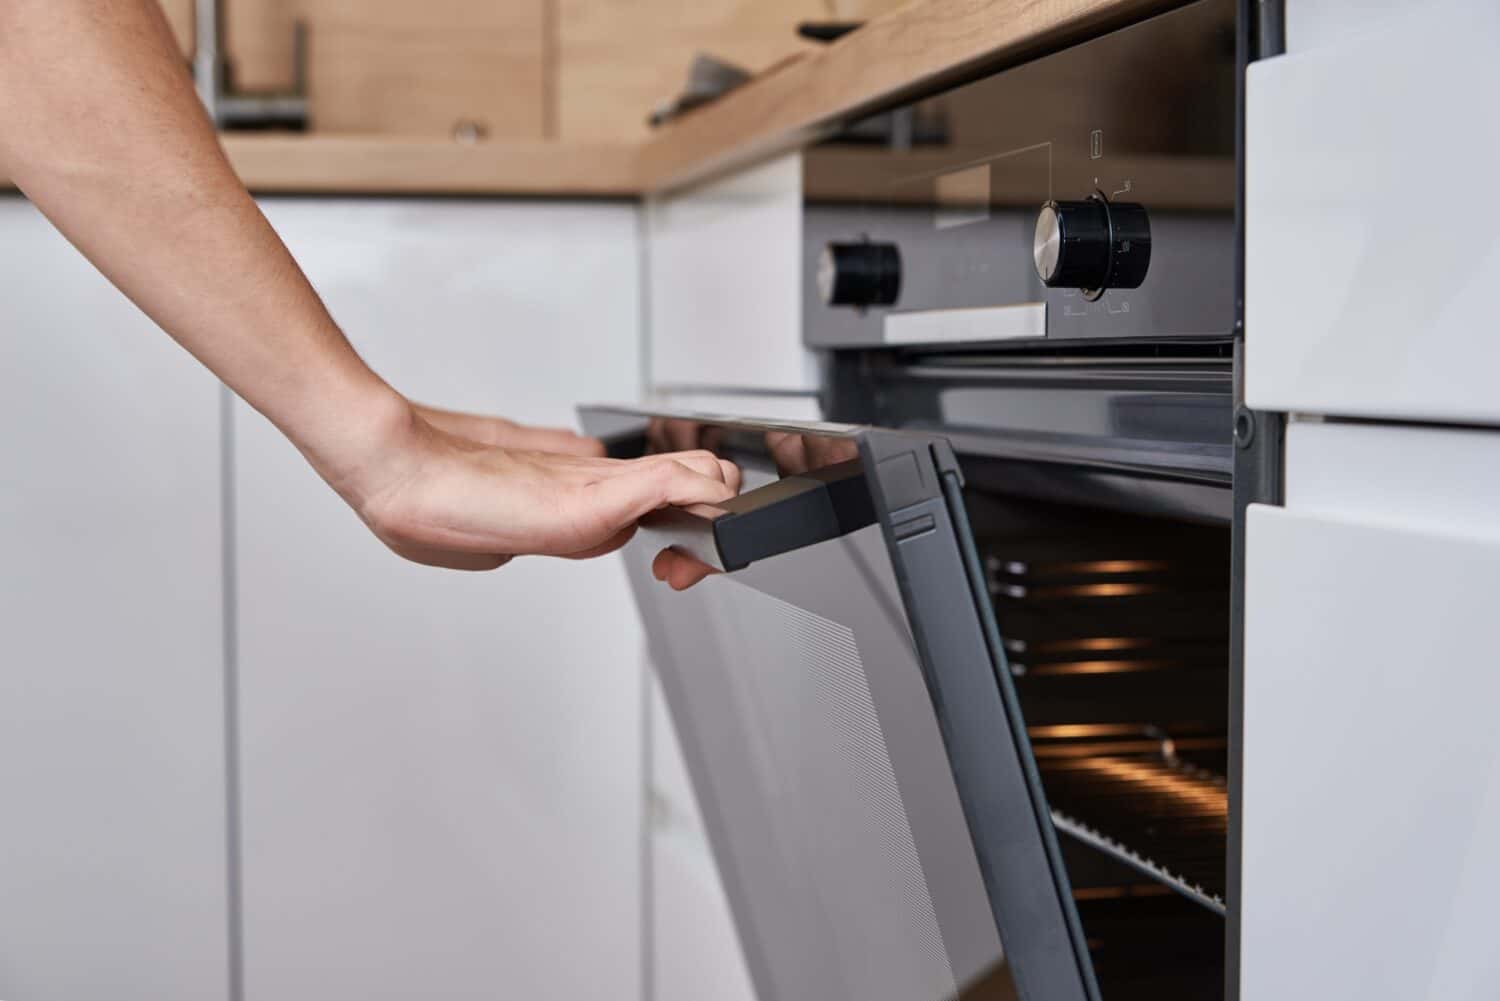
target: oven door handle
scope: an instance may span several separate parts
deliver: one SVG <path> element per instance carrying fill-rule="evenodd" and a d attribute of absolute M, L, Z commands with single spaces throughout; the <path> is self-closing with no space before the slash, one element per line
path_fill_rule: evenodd
<path fill-rule="evenodd" d="M 663 549 L 669 548 L 685 554 L 714 569 L 726 572 L 742 569 L 751 563 L 848 534 L 875 522 L 874 504 L 859 459 L 785 477 L 740 495 L 720 505 L 665 508 L 640 519 L 640 538 Z"/>

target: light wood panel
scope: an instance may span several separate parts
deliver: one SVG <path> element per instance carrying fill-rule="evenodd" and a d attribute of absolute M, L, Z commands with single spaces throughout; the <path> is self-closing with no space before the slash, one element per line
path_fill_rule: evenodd
<path fill-rule="evenodd" d="M 243 180 L 254 192 L 345 193 L 447 193 L 544 195 L 633 196 L 641 189 L 634 170 L 637 147 L 626 144 L 575 144 L 540 141 L 502 141 L 465 144 L 451 141 L 379 136 L 304 136 L 242 133 L 223 136 L 226 151 Z"/>
<path fill-rule="evenodd" d="M 914 0 L 839 41 L 784 65 L 714 103 L 658 130 L 644 146 L 639 167 L 643 184 L 652 191 L 685 185 L 796 145 L 829 121 L 845 118 L 918 89 L 988 65 L 999 66 L 1180 4 L 1171 0 Z"/>
<path fill-rule="evenodd" d="M 642 139 L 649 133 L 645 118 L 656 104 L 681 90 L 695 52 L 711 53 L 758 73 L 788 56 L 817 47 L 797 37 L 794 26 L 806 20 L 862 20 L 895 8 L 902 0 L 654 0 L 648 3 L 629 0 L 558 0 L 557 93 L 560 137 L 579 140 Z"/>
<path fill-rule="evenodd" d="M 283 88 L 291 83 L 293 24 L 301 19 L 309 31 L 309 85 L 313 128 L 319 132 L 400 134 L 432 137 L 450 135 L 459 121 L 475 122 L 493 138 L 542 138 L 544 118 L 544 48 L 545 0 L 426 0 L 422 3 L 391 0 L 229 0 L 226 39 L 237 85 L 246 88 Z"/>

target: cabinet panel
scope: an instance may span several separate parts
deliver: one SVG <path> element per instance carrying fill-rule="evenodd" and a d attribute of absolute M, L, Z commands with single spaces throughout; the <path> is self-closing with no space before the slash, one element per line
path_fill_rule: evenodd
<path fill-rule="evenodd" d="M 1500 31 L 1500 8 L 1489 0 L 1441 0 L 1371 22 L 1362 9 L 1358 25 L 1337 40 L 1250 66 L 1247 99 L 1247 220 L 1246 247 L 1247 398 L 1253 407 L 1340 415 L 1482 422 L 1500 421 L 1500 400 L 1490 375 L 1500 362 L 1491 298 L 1500 270 L 1500 205 L 1488 197 L 1500 136 L 1464 96 L 1500 91 L 1500 63 L 1492 57 Z"/>
<path fill-rule="evenodd" d="M 648 247 L 651 381 L 657 387 L 726 387 L 779 390 L 814 390 L 817 386 L 815 359 L 802 345 L 801 156 L 791 155 L 723 180 L 648 202 L 646 210 Z"/>
<path fill-rule="evenodd" d="M 228 981 L 218 383 L 113 289 L 24 199 L 0 197 L 0 542 L 0 630 L 6 649 L 0 660 L 0 997 L 22 1001 L 210 1001 L 226 997 Z"/>
<path fill-rule="evenodd" d="M 902 0 L 695 0 L 689 4 L 674 0 L 556 0 L 558 25 L 557 84 L 562 138 L 569 140 L 643 140 L 650 134 L 646 118 L 653 107 L 681 92 L 695 54 L 710 53 L 753 72 L 765 72 L 784 59 L 816 47 L 796 34 L 796 26 L 803 21 L 864 21 L 900 6 Z"/>
<path fill-rule="evenodd" d="M 1250 509 L 1247 538 L 1242 995 L 1246 1000 L 1455 1001 L 1493 997 L 1500 967 L 1492 936 L 1493 901 L 1500 890 L 1500 740 L 1492 716 L 1500 691 L 1490 622 L 1500 575 L 1500 535 L 1370 510 L 1341 514 L 1326 505 L 1320 510 Z"/>
<path fill-rule="evenodd" d="M 226 9 L 227 46 L 235 82 L 245 88 L 286 88 L 293 79 L 293 27 L 300 20 L 308 31 L 308 84 L 312 124 L 317 131 L 448 136 L 460 120 L 477 123 L 492 138 L 537 139 L 544 137 L 547 60 L 544 35 L 547 16 L 544 0 L 477 3 L 472 0 L 429 0 L 421 5 L 394 0 L 231 0 Z"/>
<path fill-rule="evenodd" d="M 380 546 L 266 421 L 242 407 L 237 418 L 247 997 L 255 1001 L 517 998 L 614 1001 L 639 992 L 639 632 L 618 562 L 522 559 L 492 574 L 465 574 L 404 564 Z M 401 201 L 273 201 L 267 211 L 357 347 L 375 368 L 416 399 L 536 421 L 570 423 L 577 398 L 629 398 L 638 386 L 636 218 L 631 206 Z"/>

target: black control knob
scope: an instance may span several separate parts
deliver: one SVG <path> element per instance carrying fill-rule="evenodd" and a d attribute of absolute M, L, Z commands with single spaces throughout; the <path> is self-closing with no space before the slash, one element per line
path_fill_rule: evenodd
<path fill-rule="evenodd" d="M 1036 223 L 1033 250 L 1037 273 L 1046 287 L 1075 288 L 1096 294 L 1111 288 L 1138 288 L 1144 280 L 1150 263 L 1151 238 L 1148 214 L 1143 206 L 1133 203 L 1106 201 L 1102 196 L 1079 201 L 1051 201 L 1042 207 Z"/>
<path fill-rule="evenodd" d="M 818 264 L 817 283 L 823 300 L 827 305 L 865 307 L 875 305 L 887 306 L 895 303 L 899 297 L 901 285 L 901 261 L 898 247 L 893 243 L 861 242 L 857 243 L 830 243 L 825 246 Z"/>

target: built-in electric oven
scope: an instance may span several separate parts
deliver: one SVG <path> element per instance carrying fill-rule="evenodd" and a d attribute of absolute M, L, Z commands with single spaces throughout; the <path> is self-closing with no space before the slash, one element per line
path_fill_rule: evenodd
<path fill-rule="evenodd" d="M 1255 425 L 1236 427 L 1236 4 L 1205 0 L 832 131 L 804 153 L 804 341 L 823 356 L 822 424 L 790 424 L 696 414 L 586 408 L 584 425 L 623 457 L 699 445 L 741 465 L 746 490 L 720 509 L 662 512 L 625 548 L 626 563 L 750 971 L 760 1001 L 927 1001 L 975 999 L 1196 1001 L 1234 996 L 1237 708 L 1232 634 L 1234 493 Z M 680 594 L 652 578 L 652 557 L 671 545 L 722 571 Z"/>

